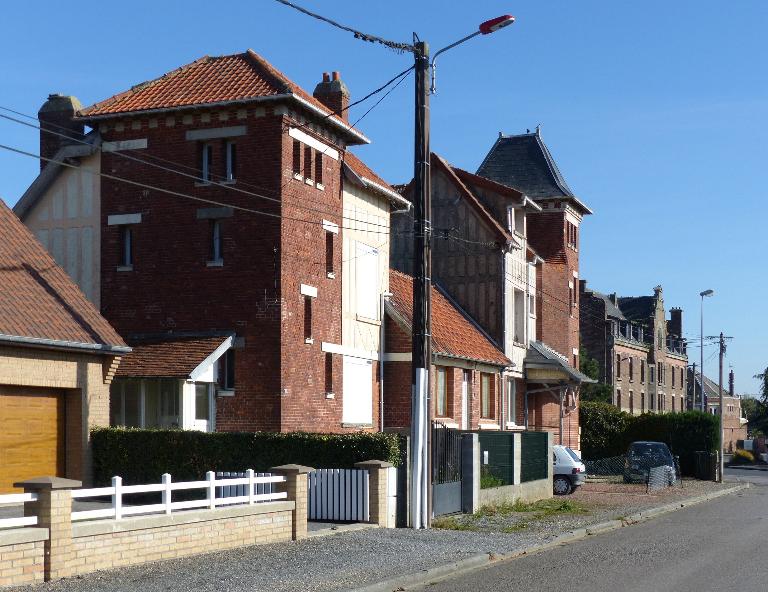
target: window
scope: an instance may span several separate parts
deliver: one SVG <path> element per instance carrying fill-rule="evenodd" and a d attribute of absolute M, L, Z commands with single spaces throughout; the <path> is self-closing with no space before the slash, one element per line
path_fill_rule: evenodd
<path fill-rule="evenodd" d="M 663 366 L 661 362 L 657 362 L 657 367 L 658 383 L 659 385 L 663 384 L 662 380 L 663 370 Z"/>
<path fill-rule="evenodd" d="M 226 144 L 226 181 L 234 181 L 236 177 L 237 157 L 237 147 L 236 143 L 232 141 L 228 141 Z"/>
<path fill-rule="evenodd" d="M 529 305 L 529 314 L 532 318 L 536 316 L 536 305 L 535 294 L 531 293 L 528 295 Z"/>
<path fill-rule="evenodd" d="M 293 174 L 296 175 L 301 176 L 302 169 L 301 168 L 301 143 L 297 140 L 293 140 L 292 168 Z"/>
<path fill-rule="evenodd" d="M 211 220 L 210 227 L 210 252 L 209 254 L 211 262 L 222 262 L 222 251 L 221 228 L 220 220 Z"/>
<path fill-rule="evenodd" d="M 333 358 L 332 353 L 326 351 L 325 356 L 325 390 L 326 394 L 330 394 L 334 393 L 333 382 Z"/>
<path fill-rule="evenodd" d="M 674 367 L 672 367 L 671 370 L 671 387 L 674 388 L 675 388 L 676 384 L 676 373 Z"/>
<path fill-rule="evenodd" d="M 210 420 L 210 410 L 209 387 L 208 383 L 195 383 L 195 420 L 207 421 Z"/>
<path fill-rule="evenodd" d="M 110 412 L 112 425 L 145 428 L 175 428 L 181 425 L 180 407 L 181 391 L 181 381 L 174 379 L 116 379 L 113 383 L 110 392 Z"/>
<path fill-rule="evenodd" d="M 322 185 L 323 181 L 323 157 L 322 153 L 318 152 L 315 158 L 315 173 L 314 180 L 317 184 Z"/>
<path fill-rule="evenodd" d="M 313 170 L 312 169 L 312 148 L 308 146 L 304 146 L 304 160 L 303 167 L 304 175 L 305 179 L 311 179 Z"/>
<path fill-rule="evenodd" d="M 306 343 L 313 343 L 312 332 L 312 297 L 305 294 L 304 299 L 304 337 Z"/>
<path fill-rule="evenodd" d="M 655 381 L 655 371 L 656 369 L 654 365 L 649 365 L 649 383 L 653 384 Z"/>
<path fill-rule="evenodd" d="M 621 391 L 620 389 L 617 389 L 616 394 L 616 406 L 620 409 L 622 408 Z"/>
<path fill-rule="evenodd" d="M 573 310 L 575 303 L 575 292 L 574 287 L 572 282 L 569 282 L 569 312 L 572 317 L 573 315 Z"/>
<path fill-rule="evenodd" d="M 485 419 L 492 418 L 494 413 L 493 404 L 493 396 L 492 391 L 491 376 L 485 373 L 481 373 L 481 417 Z"/>
<path fill-rule="evenodd" d="M 515 226 L 515 209 L 511 206 L 507 206 L 507 229 L 510 233 L 514 230 Z"/>
<path fill-rule="evenodd" d="M 616 378 L 619 379 L 621 378 L 621 363 L 622 359 L 620 354 L 616 354 Z"/>
<path fill-rule="evenodd" d="M 675 412 L 676 410 L 676 399 L 675 395 L 672 395 L 672 412 Z"/>
<path fill-rule="evenodd" d="M 634 380 L 634 359 L 633 357 L 629 357 L 629 380 L 632 381 Z"/>
<path fill-rule="evenodd" d="M 578 230 L 576 225 L 566 220 L 566 228 L 567 242 L 568 246 L 574 249 L 578 248 L 577 247 L 577 234 Z"/>
<path fill-rule="evenodd" d="M 507 379 L 508 403 L 508 407 L 507 420 L 509 423 L 516 424 L 516 408 L 517 404 L 516 387 L 516 383 L 515 379 L 511 377 Z"/>
<path fill-rule="evenodd" d="M 213 158 L 213 146 L 210 144 L 203 144 L 202 149 L 202 182 L 210 182 L 212 178 Z"/>
<path fill-rule="evenodd" d="M 514 319 L 513 338 L 516 343 L 521 344 L 525 344 L 525 296 L 523 291 L 514 288 L 513 295 L 513 303 Z"/>
<path fill-rule="evenodd" d="M 379 278 L 379 255 L 378 250 L 357 241 L 355 249 L 355 271 L 356 275 L 355 282 L 357 315 L 368 319 L 377 320 L 379 316 L 380 301 Z"/>
<path fill-rule="evenodd" d="M 640 410 L 641 414 L 644 413 L 645 413 L 645 393 L 641 393 L 640 398 L 641 396 L 641 401 Z"/>
<path fill-rule="evenodd" d="M 133 242 L 131 225 L 124 225 L 119 226 L 120 254 L 119 266 L 125 268 L 131 268 L 133 264 Z"/>
<path fill-rule="evenodd" d="M 629 407 L 629 412 L 630 414 L 634 414 L 634 408 L 633 391 L 629 391 L 629 403 L 628 401 Z"/>
<path fill-rule="evenodd" d="M 334 273 L 334 233 L 327 231 L 325 233 L 325 256 L 326 272 L 329 277 L 333 277 Z"/>
<path fill-rule="evenodd" d="M 641 359 L 640 364 L 640 382 L 643 383 L 645 382 L 645 361 Z"/>
<path fill-rule="evenodd" d="M 220 390 L 234 390 L 235 386 L 235 353 L 233 349 L 229 349 L 218 359 L 217 376 L 218 385 Z"/>
<path fill-rule="evenodd" d="M 436 415 L 439 417 L 446 417 L 448 413 L 447 373 L 445 367 L 436 367 Z"/>

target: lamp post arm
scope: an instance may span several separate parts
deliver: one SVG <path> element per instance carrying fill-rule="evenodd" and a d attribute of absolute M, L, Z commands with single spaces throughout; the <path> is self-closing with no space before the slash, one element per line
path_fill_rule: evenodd
<path fill-rule="evenodd" d="M 431 77 L 430 94 L 436 94 L 436 60 L 439 55 L 481 34 L 483 34 L 479 30 L 437 51 L 432 58 L 430 66 L 431 68 Z"/>

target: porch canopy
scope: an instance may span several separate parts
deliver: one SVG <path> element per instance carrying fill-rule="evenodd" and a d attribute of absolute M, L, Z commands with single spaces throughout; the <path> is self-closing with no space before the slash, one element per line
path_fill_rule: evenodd
<path fill-rule="evenodd" d="M 563 419 L 566 414 L 576 409 L 580 385 L 597 382 L 570 365 L 565 357 L 540 341 L 532 341 L 529 346 L 524 363 L 526 379 L 525 410 L 525 422 L 528 427 L 528 401 L 529 395 L 544 393 L 552 395 L 559 403 L 560 410 L 559 417 L 559 430 L 560 442 L 563 442 Z"/>

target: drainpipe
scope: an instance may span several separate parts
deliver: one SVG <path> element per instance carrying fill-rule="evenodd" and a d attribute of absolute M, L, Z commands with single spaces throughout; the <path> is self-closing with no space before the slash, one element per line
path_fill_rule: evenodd
<path fill-rule="evenodd" d="M 559 444 L 563 446 L 563 435 L 564 409 L 564 397 L 565 387 L 561 386 L 559 390 L 560 396 L 560 406 L 559 429 Z"/>
<path fill-rule="evenodd" d="M 385 332 L 385 300 L 393 295 L 391 292 L 384 292 L 381 294 L 380 307 L 380 317 L 379 354 L 379 362 L 380 416 L 380 431 L 384 432 L 384 354 Z"/>
<path fill-rule="evenodd" d="M 503 432 L 505 429 L 506 423 L 504 411 L 505 401 L 505 386 L 504 373 L 504 369 L 502 366 L 499 370 L 500 391 L 501 395 L 500 404 L 500 415 L 499 420 L 500 424 L 500 428 Z"/>

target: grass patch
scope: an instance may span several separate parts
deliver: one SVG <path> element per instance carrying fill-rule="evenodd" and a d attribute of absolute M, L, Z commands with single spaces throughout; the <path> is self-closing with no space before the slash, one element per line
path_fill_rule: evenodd
<path fill-rule="evenodd" d="M 479 531 L 478 527 L 470 522 L 465 521 L 455 517 L 440 517 L 433 519 L 432 524 L 433 528 L 449 530 L 464 531 Z"/>
<path fill-rule="evenodd" d="M 527 502 L 520 500 L 513 502 L 504 502 L 497 504 L 482 506 L 475 515 L 478 517 L 505 516 L 519 513 L 534 514 L 535 518 L 540 518 L 562 514 L 589 514 L 588 508 L 582 503 L 570 500 L 550 499 L 547 499 L 534 502 Z"/>
<path fill-rule="evenodd" d="M 518 523 L 508 526 L 502 529 L 502 533 L 510 534 L 520 532 L 526 530 L 529 526 L 529 522 L 523 521 Z"/>

